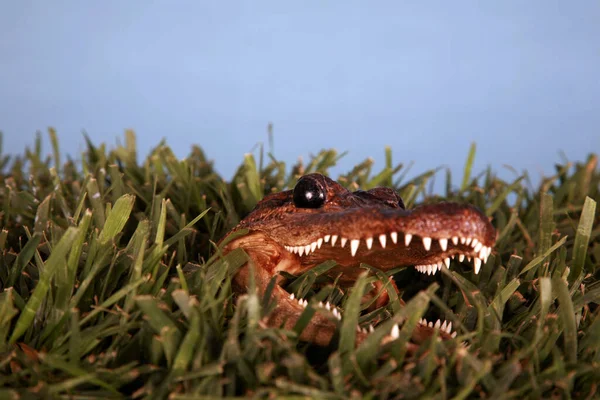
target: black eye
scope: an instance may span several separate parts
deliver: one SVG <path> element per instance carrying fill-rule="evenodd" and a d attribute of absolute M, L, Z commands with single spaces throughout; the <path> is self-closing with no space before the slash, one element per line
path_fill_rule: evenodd
<path fill-rule="evenodd" d="M 298 181 L 293 190 L 293 200 L 296 207 L 303 208 L 318 208 L 322 206 L 326 199 L 326 194 L 324 189 L 321 184 L 312 178 L 306 177 L 301 177 Z"/>

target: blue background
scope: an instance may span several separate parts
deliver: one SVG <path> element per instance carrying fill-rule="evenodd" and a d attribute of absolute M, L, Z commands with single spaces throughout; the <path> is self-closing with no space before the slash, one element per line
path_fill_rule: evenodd
<path fill-rule="evenodd" d="M 532 175 L 551 174 L 562 150 L 570 160 L 580 160 L 600 147 L 600 1 L 413 2 L 319 1 L 161 2 L 160 1 L 26 1 L 4 2 L 0 7 L 0 128 L 4 133 L 4 152 L 14 153 L 33 143 L 35 130 L 57 127 L 63 150 L 78 158 L 84 143 L 81 133 L 84 128 L 95 142 L 115 144 L 125 128 L 136 129 L 142 156 L 164 136 L 180 158 L 187 154 L 192 143 L 200 144 L 227 178 L 258 142 L 267 142 L 266 126 L 274 122 L 274 155 L 289 162 L 331 146 L 350 153 L 341 162 L 340 172 L 370 156 L 383 168 L 384 145 L 392 145 L 395 161 L 415 161 L 414 173 L 443 164 L 460 173 L 471 141 L 478 142 L 477 169 L 490 163 L 502 175 L 515 176 L 502 166 L 507 163 L 518 170 L 529 169 Z"/>

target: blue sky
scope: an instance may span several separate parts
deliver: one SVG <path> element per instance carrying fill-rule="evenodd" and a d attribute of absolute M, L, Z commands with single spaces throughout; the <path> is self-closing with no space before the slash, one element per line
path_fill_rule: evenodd
<path fill-rule="evenodd" d="M 582 160 L 590 151 L 600 151 L 600 3 L 596 1 L 560 2 L 539 1 L 467 2 L 327 1 L 279 2 L 131 1 L 31 1 L 5 2 L 0 9 L 0 128 L 4 133 L 4 152 L 20 152 L 33 141 L 35 131 L 54 125 L 59 131 L 63 151 L 76 156 L 83 147 L 82 129 L 96 142 L 115 143 L 126 127 L 136 129 L 142 155 L 164 138 L 182 158 L 193 143 L 201 145 L 227 178 L 256 143 L 267 142 L 266 125 L 274 123 L 274 155 L 289 162 L 331 146 L 349 153 L 342 162 L 341 171 L 370 156 L 382 167 L 384 145 L 393 146 L 395 161 L 415 162 L 414 173 L 443 164 L 460 173 L 470 142 L 478 143 L 477 168 L 490 164 L 503 176 L 512 176 L 502 165 L 509 164 L 518 170 L 529 169 L 533 175 L 551 174 L 562 150 L 570 160 Z"/>

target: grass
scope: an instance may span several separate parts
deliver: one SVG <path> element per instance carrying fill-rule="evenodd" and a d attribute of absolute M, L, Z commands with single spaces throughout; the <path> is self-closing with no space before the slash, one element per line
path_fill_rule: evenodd
<path fill-rule="evenodd" d="M 436 278 L 425 277 L 409 269 L 397 271 L 396 279 L 406 306 L 393 297 L 389 305 L 370 314 L 361 310 L 360 297 L 365 286 L 378 279 L 385 283 L 386 274 L 377 270 L 360 278 L 353 289 L 343 292 L 332 281 L 317 292 L 312 286 L 332 264 L 326 264 L 297 278 L 289 287 L 316 300 L 327 298 L 345 309 L 337 341 L 325 349 L 299 342 L 295 337 L 310 317 L 310 308 L 293 332 L 264 326 L 259 322 L 271 305 L 252 290 L 245 296 L 231 296 L 230 277 L 247 259 L 241 250 L 222 256 L 216 244 L 265 194 L 290 187 L 302 173 L 327 172 L 341 156 L 334 150 L 321 151 L 306 164 L 287 165 L 270 154 L 247 155 L 230 183 L 217 174 L 201 149 L 194 146 L 188 158 L 180 160 L 161 143 L 139 165 L 134 133 L 126 132 L 125 144 L 112 150 L 90 143 L 80 163 L 61 159 L 56 132 L 49 130 L 53 156 L 44 157 L 39 135 L 34 147 L 21 155 L 0 155 L 0 228 L 0 398 L 156 398 L 189 399 L 226 396 L 344 399 L 349 398 L 598 398 L 600 377 L 600 226 L 596 200 L 600 198 L 600 179 L 596 154 L 579 163 L 558 165 L 553 176 L 544 179 L 538 188 L 531 188 L 527 174 L 505 183 L 489 168 L 477 175 L 471 170 L 476 148 L 470 150 L 459 190 L 447 171 L 444 196 L 436 196 L 427 191 L 437 171 L 428 171 L 407 181 L 405 165 L 393 165 L 391 149 L 386 149 L 386 164 L 378 171 L 369 159 L 338 178 L 351 189 L 385 185 L 397 188 L 408 206 L 445 199 L 475 204 L 492 217 L 500 235 L 493 254 L 478 276 L 458 265 Z M 395 322 L 403 322 L 400 334 L 405 339 L 421 316 L 449 318 L 459 332 L 456 340 L 424 342 L 415 353 L 407 352 L 404 339 L 383 345 L 379 341 Z M 383 321 L 372 336 L 358 347 L 354 346 L 354 325 L 377 318 Z"/>

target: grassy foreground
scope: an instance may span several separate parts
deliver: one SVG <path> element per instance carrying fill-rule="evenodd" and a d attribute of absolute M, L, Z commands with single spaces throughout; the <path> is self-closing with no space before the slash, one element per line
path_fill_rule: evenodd
<path fill-rule="evenodd" d="M 595 200 L 600 199 L 600 175 L 595 154 L 584 162 L 556 166 L 556 172 L 534 190 L 525 175 L 512 182 L 501 181 L 490 168 L 476 175 L 471 170 L 475 149 L 470 151 L 463 176 L 457 181 L 446 172 L 444 199 L 475 204 L 491 216 L 500 235 L 493 254 L 478 276 L 459 264 L 433 279 L 406 268 L 395 276 L 408 305 L 401 307 L 397 300 L 368 315 L 357 307 L 363 288 L 375 279 L 385 279 L 385 274 L 376 272 L 359 280 L 354 289 L 344 293 L 331 283 L 315 294 L 310 285 L 326 267 L 300 277 L 292 284 L 297 293 L 328 297 L 346 311 L 336 343 L 325 349 L 296 341 L 296 332 L 262 326 L 263 300 L 254 292 L 235 298 L 230 291 L 230 276 L 246 259 L 240 251 L 221 257 L 216 244 L 266 193 L 291 187 L 300 174 L 327 171 L 340 157 L 334 150 L 320 152 L 306 164 L 287 166 L 270 155 L 246 156 L 230 183 L 216 174 L 199 146 L 184 160 L 177 159 L 168 147 L 161 144 L 139 165 L 133 132 L 126 132 L 125 144 L 112 150 L 89 143 L 80 163 L 60 159 L 55 131 L 49 130 L 53 156 L 44 157 L 39 136 L 35 147 L 20 155 L 0 155 L 0 398 L 153 398 L 192 399 L 219 396 L 310 398 L 600 398 L 600 217 Z M 401 336 L 422 316 L 450 319 L 458 332 L 456 340 L 425 342 L 416 354 L 407 353 L 403 339 L 383 346 L 367 340 L 357 349 L 352 342 L 355 320 L 383 319 L 374 334 L 384 335 L 394 322 L 405 322 Z M 428 171 L 412 180 L 405 179 L 407 167 L 393 164 L 390 149 L 386 151 L 386 166 L 375 172 L 369 159 L 338 179 L 350 188 L 397 187 L 409 208 L 417 202 L 440 201 L 427 190 L 436 171 Z"/>

